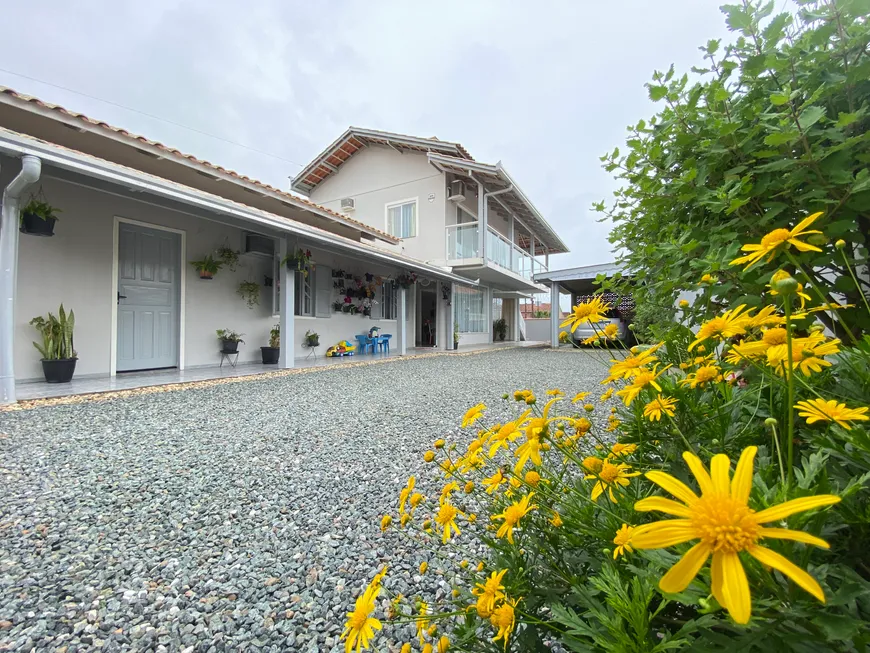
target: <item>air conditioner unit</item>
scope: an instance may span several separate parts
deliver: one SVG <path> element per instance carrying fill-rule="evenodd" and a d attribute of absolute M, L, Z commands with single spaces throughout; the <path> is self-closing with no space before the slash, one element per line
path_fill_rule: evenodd
<path fill-rule="evenodd" d="M 271 258 L 275 257 L 275 242 L 273 238 L 259 234 L 248 232 L 244 232 L 243 253 L 248 254 Z"/>
<path fill-rule="evenodd" d="M 355 203 L 353 198 L 342 198 L 340 202 L 340 207 L 342 211 L 346 212 L 350 212 L 354 211 L 355 207 Z"/>
<path fill-rule="evenodd" d="M 460 180 L 453 180 L 450 185 L 450 192 L 448 200 L 458 202 L 464 201 L 466 199 L 465 190 L 465 183 Z"/>

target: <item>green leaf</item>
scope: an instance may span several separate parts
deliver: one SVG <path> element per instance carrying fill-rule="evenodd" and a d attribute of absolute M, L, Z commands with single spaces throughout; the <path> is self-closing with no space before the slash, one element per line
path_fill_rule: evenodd
<path fill-rule="evenodd" d="M 810 105 L 801 112 L 798 118 L 801 127 L 804 131 L 806 130 L 817 122 L 823 117 L 824 117 L 826 112 L 824 108 L 818 106 Z"/>
<path fill-rule="evenodd" d="M 836 127 L 845 127 L 853 123 L 862 115 L 858 112 L 850 113 L 846 113 L 840 112 L 838 115 L 838 119 L 836 123 Z"/>
<path fill-rule="evenodd" d="M 793 159 L 785 157 L 756 167 L 755 171 L 777 171 L 786 169 L 794 166 L 797 162 Z"/>
<path fill-rule="evenodd" d="M 821 627 L 825 632 L 828 638 L 832 640 L 846 640 L 850 639 L 859 632 L 860 624 L 859 620 L 847 615 L 822 613 L 813 618 L 813 622 Z"/>
<path fill-rule="evenodd" d="M 665 86 L 657 85 L 648 85 L 649 91 L 649 96 L 651 100 L 655 101 L 659 101 L 667 95 L 667 89 Z"/>
<path fill-rule="evenodd" d="M 788 95 L 780 94 L 771 94 L 770 99 L 771 103 L 775 106 L 780 106 L 787 103 L 789 99 Z"/>
<path fill-rule="evenodd" d="M 736 31 L 742 31 L 751 28 L 752 24 L 752 18 L 749 12 L 741 6 L 735 5 L 725 5 L 720 8 L 727 16 L 727 24 L 730 29 Z"/>
<path fill-rule="evenodd" d="M 784 132 L 777 132 L 769 134 L 764 138 L 764 143 L 768 145 L 774 146 L 788 144 L 794 141 L 799 137 L 799 133 L 796 131 L 788 131 Z"/>

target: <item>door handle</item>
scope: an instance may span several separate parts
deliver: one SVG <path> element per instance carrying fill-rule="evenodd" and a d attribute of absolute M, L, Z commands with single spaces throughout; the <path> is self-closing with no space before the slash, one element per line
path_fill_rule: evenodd
<path fill-rule="evenodd" d="M 121 293 L 119 291 L 117 294 L 117 299 L 119 304 L 120 300 L 121 299 L 125 299 L 128 297 L 124 295 L 119 294 Z"/>

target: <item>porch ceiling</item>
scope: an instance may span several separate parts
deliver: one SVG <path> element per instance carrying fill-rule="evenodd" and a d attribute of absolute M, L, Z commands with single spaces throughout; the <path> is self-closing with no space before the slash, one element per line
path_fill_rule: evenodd
<path fill-rule="evenodd" d="M 463 277 L 456 276 L 449 271 L 363 242 L 355 241 L 310 225 L 306 225 L 283 217 L 90 155 L 0 127 L 0 153 L 16 159 L 26 154 L 38 157 L 42 162 L 42 174 L 118 196 L 124 197 L 271 236 L 292 236 L 297 238 L 300 244 L 325 249 L 355 258 L 373 261 L 400 270 L 410 270 L 428 278 L 467 283 Z"/>

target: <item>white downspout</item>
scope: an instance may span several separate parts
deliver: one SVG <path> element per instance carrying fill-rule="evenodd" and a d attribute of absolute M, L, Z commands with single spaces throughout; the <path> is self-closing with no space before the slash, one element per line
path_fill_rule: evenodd
<path fill-rule="evenodd" d="M 37 157 L 25 154 L 22 158 L 22 169 L 4 190 L 2 198 L 2 213 L 0 213 L 0 405 L 16 402 L 14 371 L 14 313 L 15 303 L 21 193 L 40 178 L 41 170 L 41 160 Z"/>

